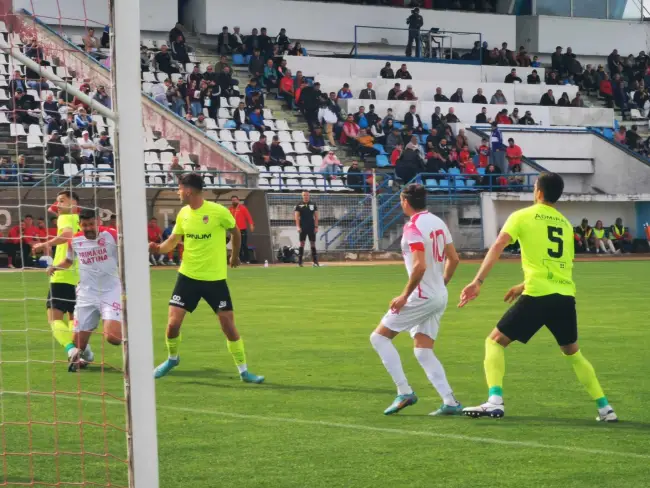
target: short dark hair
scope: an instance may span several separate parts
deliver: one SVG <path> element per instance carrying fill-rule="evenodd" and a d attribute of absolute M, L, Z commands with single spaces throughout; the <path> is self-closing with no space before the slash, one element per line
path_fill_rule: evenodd
<path fill-rule="evenodd" d="M 233 198 L 239 199 L 237 200 L 240 200 L 238 196 L 236 195 L 232 195 L 231 197 L 231 201 Z"/>
<path fill-rule="evenodd" d="M 422 210 L 426 208 L 426 201 L 427 193 L 426 189 L 423 185 L 417 184 L 408 184 L 402 191 L 402 195 L 411 206 L 415 210 Z"/>
<path fill-rule="evenodd" d="M 79 198 L 77 193 L 69 190 L 63 190 L 59 192 L 58 191 L 57 196 L 61 196 L 62 195 L 74 200 L 78 202 Z"/>
<path fill-rule="evenodd" d="M 564 186 L 564 182 L 562 178 L 559 174 L 550 172 L 545 172 L 540 174 L 537 180 L 537 189 L 541 191 L 544 197 L 544 201 L 551 204 L 557 202 L 563 193 Z"/>
<path fill-rule="evenodd" d="M 203 179 L 199 174 L 191 172 L 193 173 L 186 173 L 182 175 L 179 179 L 179 185 L 186 186 L 198 191 L 202 191 L 204 187 Z"/>
<path fill-rule="evenodd" d="M 85 208 L 80 211 L 79 218 L 81 220 L 87 220 L 94 219 L 96 218 L 96 214 L 94 209 L 89 208 Z"/>
<path fill-rule="evenodd" d="M 33 219 L 33 216 L 30 214 L 28 214 L 24 216 L 24 219 L 31 218 L 29 219 Z"/>

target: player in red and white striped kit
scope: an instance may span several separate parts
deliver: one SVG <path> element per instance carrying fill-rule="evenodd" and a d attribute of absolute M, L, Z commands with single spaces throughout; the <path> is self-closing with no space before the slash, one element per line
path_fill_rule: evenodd
<path fill-rule="evenodd" d="M 77 258 L 78 262 L 80 280 L 77 289 L 77 298 L 74 314 L 74 343 L 76 347 L 71 351 L 69 371 L 76 371 L 78 367 L 83 366 L 90 360 L 82 356 L 93 332 L 98 326 L 100 317 L 103 321 L 103 328 L 107 341 L 114 345 L 120 345 L 122 341 L 122 318 L 121 295 L 122 291 L 118 268 L 117 232 L 113 229 L 99 226 L 93 209 L 83 209 L 79 216 L 80 232 L 74 235 L 66 256 L 66 260 L 60 263 L 55 263 L 47 272 L 51 274 L 57 269 L 65 269 L 71 266 Z"/>
<path fill-rule="evenodd" d="M 371 336 L 370 340 L 397 387 L 397 398 L 383 413 L 387 415 L 396 413 L 402 409 L 417 402 L 417 397 L 409 385 L 403 370 L 399 354 L 391 340 L 401 332 L 408 330 L 414 341 L 414 352 L 426 375 L 443 400 L 442 406 L 430 415 L 459 415 L 462 409 L 446 379 L 444 368 L 433 352 L 433 348 L 438 332 L 442 316 L 446 308 L 448 295 L 446 286 L 451 279 L 459 262 L 459 258 L 452 241 L 451 234 L 443 221 L 426 210 L 427 191 L 422 185 L 410 184 L 403 190 L 400 198 L 403 211 L 410 218 L 404 227 L 401 245 L 409 280 L 401 295 L 392 300 L 389 310 Z"/>

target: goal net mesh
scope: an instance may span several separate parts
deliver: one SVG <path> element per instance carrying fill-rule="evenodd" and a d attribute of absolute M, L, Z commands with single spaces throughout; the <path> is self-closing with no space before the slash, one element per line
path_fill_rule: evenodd
<path fill-rule="evenodd" d="M 102 35 L 108 23 L 108 4 L 105 12 L 89 12 L 84 1 L 52 0 L 48 2 L 31 2 L 33 12 L 2 10 L 0 29 L 1 44 L 0 65 L 0 144 L 0 230 L 3 234 L 0 249 L 0 272 L 0 439 L 2 451 L 0 486 L 100 486 L 125 487 L 129 485 L 123 349 L 106 343 L 99 327 L 91 340 L 95 357 L 88 369 L 69 374 L 66 350 L 53 336 L 46 309 L 46 298 L 51 287 L 44 269 L 53 259 L 53 250 L 36 250 L 35 245 L 57 235 L 56 219 L 62 211 L 50 208 L 60 191 L 69 190 L 79 195 L 79 208 L 95 209 L 104 226 L 114 226 L 116 183 L 113 168 L 118 156 L 111 151 L 113 128 L 110 120 L 98 114 L 101 104 L 109 106 L 114 93 L 108 68 L 111 62 L 110 50 L 102 48 Z M 90 96 L 93 103 L 86 103 L 44 78 L 42 74 L 55 75 Z M 78 45 L 93 28 L 98 45 L 86 52 Z M 29 69 L 10 53 L 22 53 L 40 65 L 38 70 Z M 72 319 L 66 314 L 63 322 L 72 329 Z"/>

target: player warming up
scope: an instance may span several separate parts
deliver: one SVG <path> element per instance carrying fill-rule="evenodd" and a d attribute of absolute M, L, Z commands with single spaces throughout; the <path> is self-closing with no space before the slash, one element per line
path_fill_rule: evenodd
<path fill-rule="evenodd" d="M 81 351 L 86 351 L 90 337 L 98 326 L 100 317 L 103 321 L 104 334 L 108 342 L 114 345 L 120 345 L 122 341 L 122 330 L 121 317 L 122 313 L 121 300 L 122 291 L 118 271 L 118 258 L 117 235 L 116 230 L 98 226 L 95 211 L 91 209 L 83 209 L 79 215 L 80 232 L 76 233 L 67 249 L 65 261 L 56 263 L 47 270 L 50 275 L 57 273 L 62 269 L 70 269 L 77 260 L 79 269 L 79 284 L 77 290 L 77 298 L 74 314 L 74 345 L 69 354 L 69 371 L 73 372 L 87 363 Z"/>
<path fill-rule="evenodd" d="M 73 315 L 76 299 L 76 287 L 79 281 L 78 265 L 74 264 L 67 269 L 58 269 L 50 275 L 47 302 L 47 316 L 54 338 L 66 351 L 69 358 L 75 346 L 73 340 Z M 56 203 L 50 207 L 49 211 L 57 214 L 57 235 L 48 241 L 35 245 L 33 249 L 37 252 L 47 252 L 55 246 L 55 252 L 53 263 L 60 263 L 65 261 L 69 245 L 73 237 L 79 230 L 78 197 L 76 193 L 66 190 L 57 193 Z M 94 356 L 89 346 L 82 354 L 86 363 L 94 361 Z"/>
<path fill-rule="evenodd" d="M 316 235 L 318 228 L 319 215 L 317 206 L 310 201 L 310 194 L 307 190 L 302 193 L 302 202 L 294 207 L 294 213 L 295 221 L 299 236 L 299 266 L 303 267 L 303 260 L 306 238 L 309 238 L 313 263 L 313 267 L 319 267 L 316 246 Z"/>
<path fill-rule="evenodd" d="M 201 299 L 205 300 L 216 314 L 227 339 L 227 348 L 233 357 L 242 381 L 250 383 L 262 383 L 265 379 L 248 371 L 243 341 L 234 323 L 233 306 L 226 280 L 227 272 L 226 229 L 231 231 L 232 241 L 231 268 L 238 266 L 241 237 L 234 218 L 227 208 L 219 204 L 204 200 L 202 192 L 203 186 L 202 177 L 194 173 L 188 173 L 180 176 L 178 194 L 184 206 L 176 216 L 176 223 L 171 236 L 161 244 L 149 243 L 150 253 L 165 254 L 171 251 L 184 239 L 184 252 L 183 259 L 169 305 L 168 322 L 166 334 L 166 343 L 169 355 L 167 360 L 158 366 L 153 373 L 156 379 L 166 375 L 180 363 L 179 348 L 181 338 L 180 331 L 186 312 L 193 312 Z"/>
<path fill-rule="evenodd" d="M 401 331 L 409 331 L 414 341 L 414 353 L 429 380 L 442 398 L 443 405 L 429 415 L 456 415 L 461 413 L 463 407 L 456 399 L 448 382 L 442 365 L 433 352 L 433 348 L 448 298 L 446 286 L 451 279 L 459 262 L 459 258 L 452 241 L 449 230 L 443 221 L 426 210 L 426 190 L 422 185 L 410 184 L 402 191 L 400 198 L 402 209 L 409 220 L 404 227 L 401 247 L 409 279 L 403 293 L 391 301 L 389 310 L 370 337 L 370 341 L 396 385 L 398 395 L 392 404 L 383 413 L 387 415 L 393 414 L 417 402 L 417 397 L 409 385 L 403 370 L 399 354 L 392 341 Z"/>
<path fill-rule="evenodd" d="M 553 335 L 566 359 L 572 366 L 578 378 L 597 405 L 599 421 L 611 422 L 617 421 L 617 417 L 604 394 L 591 364 L 583 355 L 577 343 L 577 318 L 575 298 L 575 286 L 572 276 L 574 253 L 573 229 L 570 223 L 554 206 L 562 194 L 564 186 L 561 176 L 554 173 L 541 173 L 535 184 L 533 205 L 510 215 L 495 242 L 488 252 L 474 280 L 463 289 L 460 297 L 459 308 L 478 297 L 483 283 L 505 247 L 518 240 L 520 244 L 524 282 L 511 288 L 505 295 L 505 302 L 517 301 L 504 315 L 486 340 L 484 367 L 489 390 L 489 400 L 480 406 L 465 408 L 463 414 L 473 417 L 503 417 L 505 412 L 503 397 L 503 379 L 505 372 L 505 348 L 513 341 L 527 343 L 544 324 Z"/>

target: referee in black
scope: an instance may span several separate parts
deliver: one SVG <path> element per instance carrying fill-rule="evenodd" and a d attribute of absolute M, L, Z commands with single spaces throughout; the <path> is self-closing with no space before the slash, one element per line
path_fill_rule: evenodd
<path fill-rule="evenodd" d="M 295 206 L 294 213 L 296 226 L 299 234 L 300 247 L 299 248 L 299 266 L 303 267 L 303 259 L 306 237 L 308 237 L 310 242 L 313 264 L 314 268 L 319 266 L 316 247 L 316 234 L 318 231 L 318 220 L 319 218 L 317 206 L 310 201 L 310 194 L 307 190 L 302 193 L 302 202 Z"/>

